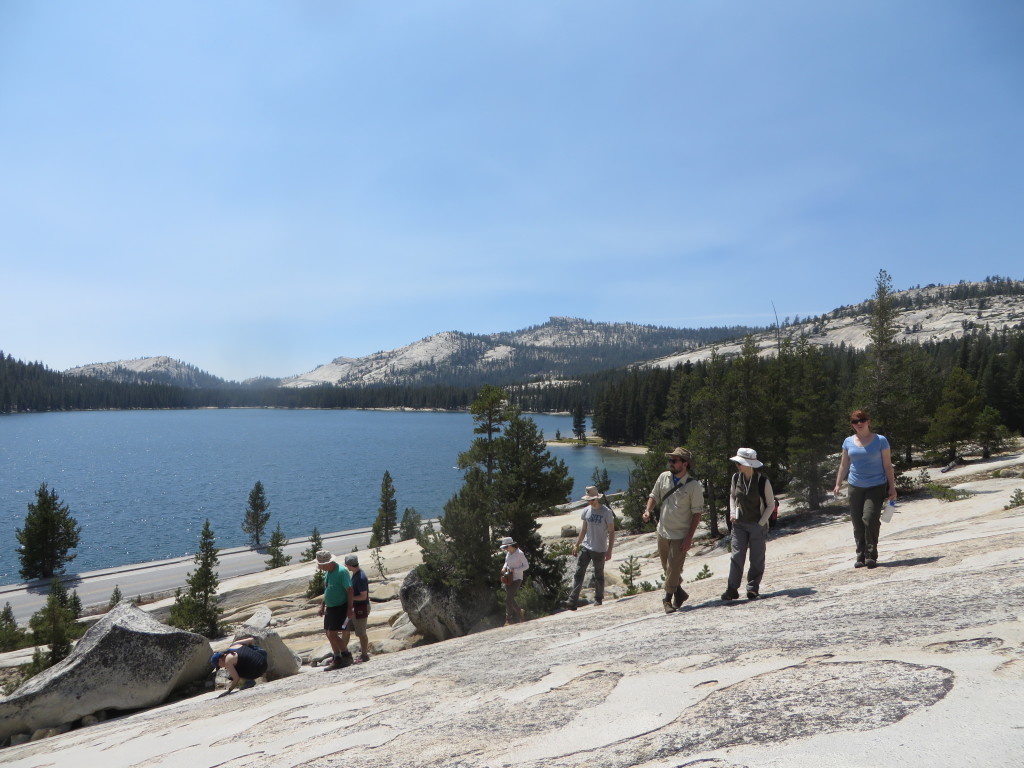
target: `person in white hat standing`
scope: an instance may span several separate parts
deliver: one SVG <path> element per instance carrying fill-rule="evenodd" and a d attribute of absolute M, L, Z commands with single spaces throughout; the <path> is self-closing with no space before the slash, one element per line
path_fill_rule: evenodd
<path fill-rule="evenodd" d="M 576 611 L 580 594 L 588 565 L 593 564 L 595 587 L 595 605 L 601 605 L 604 597 L 604 570 L 605 562 L 611 560 L 615 537 L 614 515 L 611 509 L 602 503 L 602 495 L 596 486 L 588 486 L 582 499 L 591 503 L 581 514 L 581 531 L 571 553 L 578 558 L 572 591 L 563 606 Z"/>
<path fill-rule="evenodd" d="M 501 580 L 506 592 L 506 625 L 523 621 L 523 611 L 516 601 L 515 597 L 522 584 L 524 573 L 529 567 L 528 561 L 512 537 L 504 537 L 499 548 L 505 552 L 505 559 L 501 573 Z"/>
<path fill-rule="evenodd" d="M 729 506 L 730 510 L 732 554 L 727 589 L 722 595 L 722 600 L 729 601 L 738 599 L 744 564 L 749 551 L 749 564 L 747 575 L 746 595 L 751 601 L 759 596 L 760 583 L 764 573 L 769 519 L 775 507 L 775 498 L 771 484 L 766 475 L 759 471 L 763 464 L 758 458 L 755 450 L 741 447 L 730 460 L 737 464 L 738 472 L 733 475 L 730 489 Z"/>

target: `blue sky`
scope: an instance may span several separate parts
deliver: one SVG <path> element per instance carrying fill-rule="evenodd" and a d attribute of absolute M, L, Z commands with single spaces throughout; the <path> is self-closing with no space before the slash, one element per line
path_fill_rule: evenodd
<path fill-rule="evenodd" d="M 869 297 L 879 268 L 889 270 L 896 288 L 1001 275 L 1023 278 L 1024 213 L 1024 5 L 1016 0 L 745 1 L 403 2 L 161 2 L 0 2 L 0 252 L 4 289 L 0 312 L 0 350 L 53 368 L 166 354 L 227 378 L 301 373 L 338 356 L 362 356 L 449 329 L 482 333 L 523 328 L 555 315 L 677 326 L 771 323 L 773 301 L 780 317 L 815 314 Z"/>

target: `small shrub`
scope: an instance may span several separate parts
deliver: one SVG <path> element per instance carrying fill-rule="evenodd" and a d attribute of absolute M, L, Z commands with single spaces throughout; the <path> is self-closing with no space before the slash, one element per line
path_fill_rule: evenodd
<path fill-rule="evenodd" d="M 713 574 L 710 570 L 708 565 L 705 563 L 702 569 L 690 582 L 694 582 L 706 579 L 711 578 Z"/>
<path fill-rule="evenodd" d="M 324 572 L 318 568 L 314 575 L 308 583 L 306 591 L 306 597 L 311 599 L 324 594 L 325 588 L 325 583 Z"/>
<path fill-rule="evenodd" d="M 927 490 L 935 497 L 945 502 L 951 502 L 965 499 L 974 495 L 974 492 L 964 489 L 959 489 L 941 485 L 934 483 L 928 483 L 926 486 Z"/>
<path fill-rule="evenodd" d="M 382 581 L 386 579 L 388 571 L 385 566 L 385 559 L 382 554 L 381 548 L 378 546 L 371 551 L 371 558 L 374 564 L 374 566 L 377 570 Z"/>
<path fill-rule="evenodd" d="M 525 621 L 547 615 L 549 606 L 543 595 L 539 594 L 532 581 L 529 577 L 525 577 L 521 586 L 516 595 L 516 602 L 523 611 L 523 620 Z M 505 601 L 506 593 L 504 587 L 500 591 L 500 604 L 502 616 L 505 612 Z"/>
<path fill-rule="evenodd" d="M 1024 506 L 1024 490 L 1016 488 L 1013 493 L 1008 504 L 1003 507 L 1007 510 L 1022 506 Z"/>
<path fill-rule="evenodd" d="M 551 544 L 547 548 L 547 552 L 554 557 L 568 557 L 572 556 L 572 549 L 576 539 L 565 539 L 560 539 Z"/>
<path fill-rule="evenodd" d="M 641 568 L 639 559 L 634 555 L 630 555 L 619 567 L 619 571 L 627 588 L 626 595 L 635 595 L 640 591 L 636 583 L 636 579 L 641 575 Z"/>

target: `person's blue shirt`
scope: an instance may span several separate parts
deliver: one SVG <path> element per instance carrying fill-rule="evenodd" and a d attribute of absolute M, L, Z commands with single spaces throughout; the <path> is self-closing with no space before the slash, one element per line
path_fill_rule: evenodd
<path fill-rule="evenodd" d="M 850 459 L 850 467 L 848 477 L 849 485 L 861 488 L 868 488 L 889 483 L 882 460 L 882 451 L 890 448 L 888 441 L 883 435 L 875 434 L 873 440 L 866 446 L 858 446 L 854 441 L 854 436 L 847 437 L 843 444 L 843 448 L 847 451 Z"/>

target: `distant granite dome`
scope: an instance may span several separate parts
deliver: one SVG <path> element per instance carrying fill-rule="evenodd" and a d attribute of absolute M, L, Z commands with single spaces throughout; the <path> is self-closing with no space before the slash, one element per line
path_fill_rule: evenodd
<path fill-rule="evenodd" d="M 194 366 L 166 356 L 157 356 L 103 363 L 96 363 L 65 370 L 65 374 L 75 376 L 85 376 L 122 383 L 157 383 L 192 388 L 224 387 L 229 383 Z"/>
<path fill-rule="evenodd" d="M 664 352 L 694 348 L 706 342 L 733 338 L 752 328 L 678 329 L 628 323 L 605 323 L 565 317 L 551 317 L 547 323 L 516 331 L 480 335 L 451 331 L 435 334 L 395 350 L 378 352 L 358 359 L 338 358 L 307 373 L 280 380 L 283 387 L 306 387 L 327 384 L 358 386 L 381 384 L 471 384 L 500 377 L 509 380 L 544 380 L 567 377 L 638 363 Z"/>
<path fill-rule="evenodd" d="M 1024 281 L 995 279 L 990 281 L 944 286 L 931 285 L 892 293 L 896 313 L 894 321 L 902 330 L 897 340 L 922 344 L 962 336 L 965 332 L 981 328 L 991 332 L 1024 328 Z M 779 329 L 767 329 L 753 335 L 763 355 L 772 355 L 781 339 L 796 340 L 805 339 L 812 344 L 823 346 L 843 344 L 854 349 L 864 349 L 871 343 L 868 334 L 872 304 L 871 300 L 839 308 L 825 315 L 787 322 Z M 706 346 L 652 360 L 649 365 L 668 368 L 709 358 L 712 347 Z M 740 354 L 743 343 L 741 339 L 714 346 L 720 356 Z"/>

